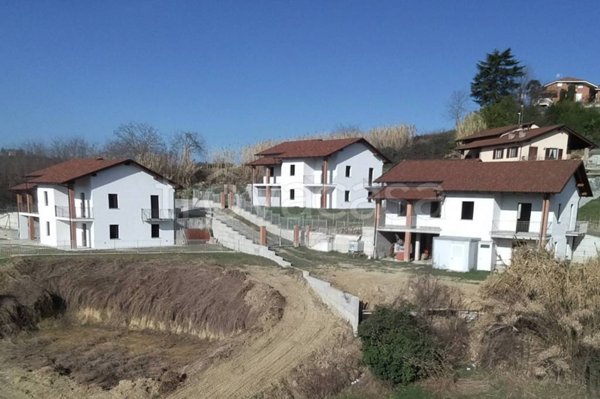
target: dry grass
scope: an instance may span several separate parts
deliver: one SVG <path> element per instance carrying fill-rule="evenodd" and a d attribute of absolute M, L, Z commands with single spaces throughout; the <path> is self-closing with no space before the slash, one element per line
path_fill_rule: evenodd
<path fill-rule="evenodd" d="M 116 260 L 109 262 L 87 259 L 65 263 L 59 260 L 47 263 L 41 267 L 36 259 L 22 259 L 14 266 L 10 283 L 0 291 L 3 295 L 0 310 L 0 333 L 8 334 L 23 328 L 30 328 L 43 318 L 65 310 L 82 323 L 98 323 L 138 330 L 145 329 L 197 336 L 201 338 L 220 339 L 248 330 L 267 328 L 282 317 L 285 300 L 278 292 L 249 278 L 244 272 L 216 267 L 187 267 L 183 265 L 166 265 L 147 261 L 139 263 Z"/>
<path fill-rule="evenodd" d="M 583 265 L 572 265 L 556 260 L 550 253 L 521 249 L 513 257 L 512 264 L 506 272 L 489 278 L 481 287 L 481 296 L 484 301 L 485 313 L 476 325 L 479 338 L 478 354 L 482 365 L 502 369 L 518 369 L 531 376 L 559 381 L 577 381 L 586 384 L 592 389 L 600 383 L 600 259 L 596 259 Z"/>

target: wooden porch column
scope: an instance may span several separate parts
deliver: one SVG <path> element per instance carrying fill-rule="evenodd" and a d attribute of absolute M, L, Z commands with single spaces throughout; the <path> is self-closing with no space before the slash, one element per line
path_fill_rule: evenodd
<path fill-rule="evenodd" d="M 542 205 L 542 219 L 540 229 L 540 248 L 545 248 L 546 241 L 547 235 L 547 228 L 549 212 L 550 205 L 549 202 L 549 194 L 544 194 Z"/>
<path fill-rule="evenodd" d="M 70 234 L 71 248 L 74 249 L 77 247 L 76 240 L 76 223 L 74 219 L 76 215 L 75 208 L 75 194 L 73 184 L 69 184 L 68 189 L 69 213 Z"/>
<path fill-rule="evenodd" d="M 260 245 L 265 246 L 267 246 L 267 231 L 265 226 L 260 226 L 259 229 L 259 241 Z"/>
<path fill-rule="evenodd" d="M 404 250 L 404 261 L 411 261 L 411 255 L 410 255 L 412 243 L 412 233 L 409 231 L 405 231 Z M 408 229 L 412 228 L 413 224 L 413 203 L 412 199 L 407 201 L 406 220 L 406 226 Z"/>
<path fill-rule="evenodd" d="M 32 212 L 32 205 L 33 199 L 31 194 L 27 193 L 26 196 L 26 202 L 27 212 L 30 213 Z"/>
<path fill-rule="evenodd" d="M 322 183 L 321 204 L 321 208 L 327 208 L 327 186 L 326 186 L 328 182 L 328 160 L 326 157 L 323 161 L 322 168 Z"/>
<path fill-rule="evenodd" d="M 267 166 L 266 169 L 267 186 L 266 187 L 266 205 L 267 207 L 271 207 L 271 191 L 270 180 L 271 176 L 270 171 L 271 171 L 270 167 Z"/>
<path fill-rule="evenodd" d="M 300 229 L 298 225 L 294 225 L 293 230 L 293 246 L 297 248 L 298 247 L 300 246 Z"/>
<path fill-rule="evenodd" d="M 22 212 L 22 197 L 20 193 L 17 193 L 16 196 L 17 204 L 17 208 L 18 212 Z"/>
<path fill-rule="evenodd" d="M 251 194 L 250 192 L 251 200 L 251 205 L 254 206 L 254 192 L 256 181 L 256 167 L 254 166 L 252 166 L 252 170 L 251 181 L 252 182 L 251 189 Z"/>

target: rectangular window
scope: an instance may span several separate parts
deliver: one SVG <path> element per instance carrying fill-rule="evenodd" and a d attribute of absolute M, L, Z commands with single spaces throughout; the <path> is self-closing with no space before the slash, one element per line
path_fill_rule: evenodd
<path fill-rule="evenodd" d="M 50 236 L 50 222 L 47 221 L 46 224 L 46 235 L 49 236 Z"/>
<path fill-rule="evenodd" d="M 151 224 L 151 238 L 159 238 L 159 233 L 160 229 L 159 228 L 159 224 Z"/>
<path fill-rule="evenodd" d="M 112 239 L 118 239 L 119 237 L 119 225 L 109 225 L 109 238 Z"/>
<path fill-rule="evenodd" d="M 518 147 L 512 147 L 508 149 L 507 154 L 507 158 L 517 158 L 518 156 Z"/>
<path fill-rule="evenodd" d="M 561 221 L 562 207 L 562 203 L 559 203 L 558 206 L 557 218 L 557 222 L 560 223 Z"/>
<path fill-rule="evenodd" d="M 371 197 L 373 193 L 371 192 L 373 191 L 368 191 L 368 195 L 367 199 L 370 204 L 372 202 L 372 198 Z"/>
<path fill-rule="evenodd" d="M 49 205 L 48 194 L 48 192 L 46 191 L 44 191 L 44 205 L 47 206 Z"/>
<path fill-rule="evenodd" d="M 474 210 L 474 202 L 472 201 L 463 201 L 462 204 L 461 219 L 464 220 L 473 220 Z"/>
<path fill-rule="evenodd" d="M 504 155 L 504 149 L 495 149 L 493 153 L 493 159 L 502 159 Z"/>
<path fill-rule="evenodd" d="M 559 152 L 558 148 L 546 148 L 545 153 L 545 159 L 550 160 L 554 160 L 558 159 L 558 156 Z"/>
<path fill-rule="evenodd" d="M 350 177 L 351 175 L 351 166 L 346 166 L 345 171 L 345 177 Z"/>
<path fill-rule="evenodd" d="M 117 209 L 118 207 L 118 198 L 117 194 L 108 194 L 108 199 L 109 209 Z"/>
<path fill-rule="evenodd" d="M 290 176 L 295 176 L 295 165 L 290 165 Z"/>
<path fill-rule="evenodd" d="M 374 168 L 369 168 L 368 173 L 368 185 L 371 186 L 373 181 Z"/>
<path fill-rule="evenodd" d="M 441 214 L 441 205 L 439 201 L 434 201 L 430 202 L 430 217 L 435 218 L 440 218 Z"/>
<path fill-rule="evenodd" d="M 350 191 L 346 190 L 344 194 L 344 198 L 345 202 L 349 202 L 350 200 Z"/>
<path fill-rule="evenodd" d="M 295 198 L 295 189 L 290 189 L 289 195 L 290 199 L 290 200 L 294 200 Z"/>

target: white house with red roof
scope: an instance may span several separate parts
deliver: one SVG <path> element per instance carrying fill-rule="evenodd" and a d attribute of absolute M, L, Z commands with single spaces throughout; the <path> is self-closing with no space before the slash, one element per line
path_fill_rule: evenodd
<path fill-rule="evenodd" d="M 512 125 L 489 129 L 477 133 L 457 140 L 457 148 L 463 159 L 476 158 L 485 161 L 493 162 L 527 160 L 543 160 L 570 159 L 575 151 L 580 151 L 580 158 L 586 149 L 596 148 L 595 144 L 588 139 L 563 124 L 540 127 L 532 123 L 518 125 Z"/>
<path fill-rule="evenodd" d="M 80 249 L 86 248 L 97 249 L 162 246 L 175 244 L 175 220 L 174 197 L 176 184 L 132 160 L 124 159 L 110 160 L 101 158 L 69 160 L 28 174 L 25 182 L 12 188 L 16 192 L 19 217 L 19 234 L 22 239 L 36 240 L 45 245 L 61 248 Z"/>
<path fill-rule="evenodd" d="M 496 266 L 509 265 L 513 247 L 520 245 L 539 245 L 554 251 L 558 258 L 571 259 L 573 252 L 585 235 L 586 226 L 576 221 L 580 197 L 591 196 L 591 189 L 581 160 L 520 161 L 516 162 L 482 162 L 478 160 L 427 160 L 423 161 L 402 161 L 375 181 L 383 186 L 371 196 L 376 202 L 376 220 L 375 255 L 379 257 L 394 256 L 401 260 L 432 259 L 434 267 L 458 271 L 479 270 L 493 270 Z"/>
<path fill-rule="evenodd" d="M 369 198 L 369 189 L 376 177 L 381 175 L 383 164 L 389 161 L 364 138 L 346 138 L 327 140 L 320 139 L 289 141 L 276 145 L 257 154 L 258 159 L 248 165 L 253 167 L 252 202 L 254 206 L 319 208 L 338 209 L 373 208 L 374 204 Z"/>

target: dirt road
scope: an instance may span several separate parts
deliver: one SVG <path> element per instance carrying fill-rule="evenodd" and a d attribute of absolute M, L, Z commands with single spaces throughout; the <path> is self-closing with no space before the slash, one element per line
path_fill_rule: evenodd
<path fill-rule="evenodd" d="M 244 398 L 251 397 L 287 375 L 313 353 L 321 349 L 334 347 L 340 335 L 348 334 L 349 328 L 329 312 L 307 289 L 296 274 L 284 274 L 279 270 L 261 269 L 253 272 L 254 276 L 279 291 L 286 298 L 286 307 L 283 317 L 272 329 L 245 342 L 244 347 L 220 364 L 216 364 L 205 372 L 190 378 L 183 388 L 173 394 L 172 398 Z"/>

